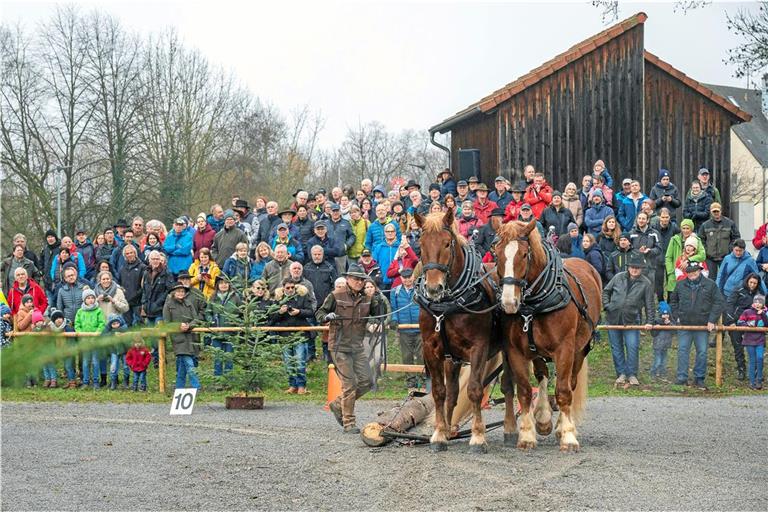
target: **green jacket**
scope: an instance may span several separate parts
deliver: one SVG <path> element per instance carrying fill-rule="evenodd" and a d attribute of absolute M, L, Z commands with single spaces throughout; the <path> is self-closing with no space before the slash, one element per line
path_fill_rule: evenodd
<path fill-rule="evenodd" d="M 102 332 L 106 326 L 106 320 L 102 310 L 97 306 L 91 310 L 86 310 L 81 307 L 77 312 L 75 318 L 74 327 L 76 332 Z"/>
<path fill-rule="evenodd" d="M 172 298 L 165 303 L 163 310 L 163 321 L 166 323 L 188 323 L 193 327 L 199 327 L 201 323 L 198 308 L 188 292 L 182 302 Z M 200 350 L 198 334 L 191 332 L 178 332 L 170 335 L 175 356 L 184 355 L 197 356 Z"/>
<path fill-rule="evenodd" d="M 675 274 L 675 263 L 683 251 L 683 243 L 682 234 L 675 234 L 670 240 L 665 257 L 666 281 L 665 290 L 670 292 L 675 290 L 677 282 Z M 701 262 L 706 259 L 706 253 L 700 238 L 697 237 L 698 245 L 697 252 L 689 259 L 692 261 Z"/>
<path fill-rule="evenodd" d="M 350 258 L 354 258 L 356 260 L 360 257 L 365 245 L 365 237 L 370 223 L 367 219 L 361 218 L 359 221 L 349 220 L 352 230 L 356 237 L 355 243 L 348 249 L 347 254 Z"/>

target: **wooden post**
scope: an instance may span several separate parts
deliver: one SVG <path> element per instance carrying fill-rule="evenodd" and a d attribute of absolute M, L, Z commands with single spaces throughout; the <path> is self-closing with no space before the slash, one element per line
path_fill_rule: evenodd
<path fill-rule="evenodd" d="M 716 346 L 715 369 L 716 372 L 715 377 L 715 384 L 719 387 L 723 385 L 723 377 L 722 373 L 723 367 L 722 363 L 723 349 L 723 339 L 722 320 L 719 320 L 717 325 L 716 342 Z"/>
<path fill-rule="evenodd" d="M 161 393 L 165 393 L 165 363 L 166 365 L 165 356 L 165 352 L 166 344 L 165 346 L 166 337 L 165 335 L 161 335 L 158 341 L 158 378 L 159 390 Z"/>

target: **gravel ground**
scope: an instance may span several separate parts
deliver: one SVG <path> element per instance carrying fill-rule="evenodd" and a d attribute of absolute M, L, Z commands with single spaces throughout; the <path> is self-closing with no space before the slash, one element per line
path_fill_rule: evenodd
<path fill-rule="evenodd" d="M 168 416 L 169 406 L 134 404 L 2 404 L 2 487 L 0 503 L 2 510 L 206 509 L 377 510 L 612 509 L 767 510 L 768 500 L 765 490 L 768 401 L 763 397 L 740 397 L 724 399 L 666 398 L 603 398 L 590 401 L 588 421 L 580 428 L 581 453 L 560 454 L 554 436 L 542 439 L 537 450 L 527 453 L 503 447 L 501 430 L 489 433 L 489 452 L 485 455 L 468 455 L 466 441 L 453 442 L 446 453 L 433 454 L 425 447 L 388 446 L 376 449 L 365 448 L 358 436 L 343 435 L 331 415 L 317 406 L 270 404 L 265 411 L 227 411 L 221 406 L 198 404 L 192 416 Z M 361 402 L 357 421 L 364 422 L 394 403 Z M 488 421 L 502 419 L 501 409 L 489 412 Z"/>

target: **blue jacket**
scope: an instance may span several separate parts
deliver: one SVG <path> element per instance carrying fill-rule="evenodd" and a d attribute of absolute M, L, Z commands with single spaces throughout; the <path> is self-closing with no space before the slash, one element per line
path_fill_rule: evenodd
<path fill-rule="evenodd" d="M 586 257 L 582 246 L 583 238 L 580 234 L 575 238 L 571 238 L 571 252 L 570 257 L 577 257 L 582 259 L 586 259 Z M 568 235 L 562 235 L 565 236 L 570 236 Z"/>
<path fill-rule="evenodd" d="M 399 246 L 399 244 L 396 239 L 391 246 L 383 242 L 376 245 L 372 251 L 372 257 L 379 265 L 381 269 L 388 269 L 391 263 L 395 259 Z M 382 289 L 389 289 L 393 281 L 393 278 L 387 277 L 386 272 L 382 272 Z"/>
<path fill-rule="evenodd" d="M 585 211 L 584 216 L 584 222 L 587 227 L 588 232 L 593 234 L 596 238 L 600 234 L 603 222 L 607 217 L 613 215 L 613 210 L 602 202 L 599 206 L 592 206 Z"/>
<path fill-rule="evenodd" d="M 193 262 L 192 254 L 193 248 L 193 231 L 190 229 L 184 229 L 181 233 L 177 234 L 175 230 L 171 230 L 167 235 L 163 245 L 164 250 L 168 257 L 167 267 L 172 274 L 177 274 L 183 270 L 188 270 Z"/>
<path fill-rule="evenodd" d="M 298 239 L 289 232 L 288 237 L 286 241 L 280 241 L 276 235 L 271 239 L 270 244 L 273 251 L 278 244 L 284 244 L 288 250 L 290 257 L 293 261 L 303 262 L 305 256 L 304 249 Z"/>
<path fill-rule="evenodd" d="M 226 259 L 222 271 L 231 278 L 239 277 L 245 280 L 249 283 L 260 277 L 263 272 L 263 267 L 259 274 L 255 264 L 248 260 L 248 267 L 246 270 L 246 263 L 239 261 L 234 253 L 232 256 Z"/>
<path fill-rule="evenodd" d="M 449 177 L 442 183 L 441 188 L 441 197 L 444 198 L 448 194 L 454 195 L 454 199 L 457 195 L 457 183 L 453 177 Z"/>
<path fill-rule="evenodd" d="M 507 191 L 504 191 L 501 197 L 495 189 L 488 195 L 488 200 L 495 202 L 499 208 L 506 210 L 506 208 L 512 200 L 513 198 L 511 193 Z"/>
<path fill-rule="evenodd" d="M 640 209 L 642 202 L 648 198 L 646 195 L 641 193 L 641 197 L 635 202 L 630 196 L 624 196 L 619 205 L 617 218 L 622 227 L 626 231 L 631 230 L 634 225 L 635 218 Z"/>
<path fill-rule="evenodd" d="M 224 219 L 218 220 L 215 219 L 212 214 L 209 214 L 206 219 L 207 222 L 210 227 L 216 232 L 220 231 L 223 228 L 224 224 Z"/>
<path fill-rule="evenodd" d="M 400 233 L 400 229 L 397 222 L 390 220 L 383 224 L 378 219 L 374 219 L 371 223 L 366 233 L 364 246 L 371 250 L 384 241 L 384 228 L 387 223 L 395 226 L 396 232 L 396 239 L 399 240 L 401 235 Z"/>
<path fill-rule="evenodd" d="M 390 299 L 392 308 L 392 312 L 394 320 L 397 324 L 417 324 L 419 321 L 419 314 L 420 308 L 413 300 L 415 287 L 409 291 L 401 284 L 394 288 L 390 293 Z M 408 332 L 415 332 L 420 329 L 404 329 Z"/>
<path fill-rule="evenodd" d="M 732 292 L 740 288 L 747 276 L 751 273 L 758 274 L 758 269 L 754 259 L 749 253 L 745 251 L 741 258 L 736 258 L 732 252 L 724 258 L 718 270 L 717 281 L 717 286 L 723 293 L 725 297 L 729 297 Z"/>
<path fill-rule="evenodd" d="M 272 260 L 272 258 L 268 257 L 252 264 L 252 271 L 254 279 L 260 279 L 262 276 L 265 267 L 268 262 Z"/>
<path fill-rule="evenodd" d="M 85 278 L 86 274 L 86 269 L 84 261 L 82 256 L 79 252 L 75 254 L 77 257 L 75 261 L 74 256 L 75 255 L 69 256 L 72 261 L 77 263 L 78 273 L 79 278 Z M 56 279 L 57 270 L 59 263 L 59 258 L 57 257 L 53 259 L 53 263 L 51 267 L 50 276 L 53 281 L 57 280 Z"/>

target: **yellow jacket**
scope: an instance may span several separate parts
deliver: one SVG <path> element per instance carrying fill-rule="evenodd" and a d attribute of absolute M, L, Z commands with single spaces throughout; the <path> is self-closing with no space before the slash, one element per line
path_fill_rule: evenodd
<path fill-rule="evenodd" d="M 206 299 L 210 299 L 213 295 L 215 291 L 215 280 L 221 271 L 216 262 L 211 259 L 208 273 L 211 277 L 207 282 L 202 279 L 200 272 L 200 262 L 197 258 L 189 268 L 188 271 L 191 277 L 191 287 L 195 288 L 201 291 L 206 298 Z"/>

